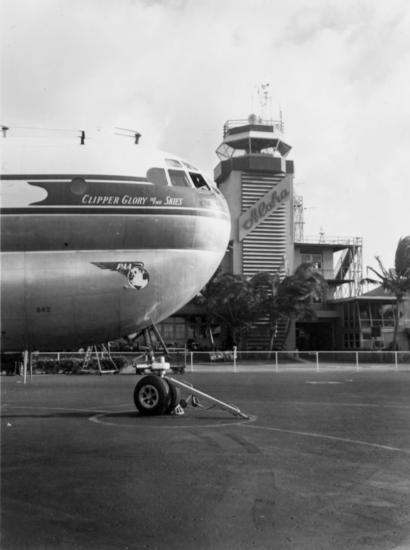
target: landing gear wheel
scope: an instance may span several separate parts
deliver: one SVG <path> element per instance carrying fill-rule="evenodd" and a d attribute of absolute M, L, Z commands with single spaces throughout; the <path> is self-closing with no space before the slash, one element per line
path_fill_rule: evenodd
<path fill-rule="evenodd" d="M 170 402 L 168 406 L 165 410 L 165 414 L 171 414 L 175 407 L 180 404 L 181 398 L 181 393 L 180 388 L 168 380 L 166 380 L 167 385 L 169 386 L 170 394 Z"/>
<path fill-rule="evenodd" d="M 146 375 L 137 384 L 134 391 L 134 402 L 141 415 L 150 416 L 163 414 L 169 407 L 171 396 L 170 386 L 165 380 L 156 375 Z"/>

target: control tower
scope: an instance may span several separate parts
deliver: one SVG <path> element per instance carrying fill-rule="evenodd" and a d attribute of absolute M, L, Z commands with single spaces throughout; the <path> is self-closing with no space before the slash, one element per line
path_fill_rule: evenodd
<path fill-rule="evenodd" d="M 293 187 L 294 169 L 292 161 L 286 160 L 291 148 L 283 138 L 283 121 L 265 120 L 251 114 L 246 120 L 230 120 L 225 123 L 223 130 L 223 140 L 216 151 L 220 161 L 214 172 L 214 178 L 229 204 L 232 220 L 232 226 L 229 251 L 224 262 L 224 268 L 233 273 L 251 276 L 260 271 L 279 272 L 282 276 L 293 271 Z"/>

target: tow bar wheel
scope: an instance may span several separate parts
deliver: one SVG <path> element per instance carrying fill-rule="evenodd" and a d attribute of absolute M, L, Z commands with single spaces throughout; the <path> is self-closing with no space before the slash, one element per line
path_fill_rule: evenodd
<path fill-rule="evenodd" d="M 134 391 L 134 402 L 141 415 L 150 416 L 163 414 L 169 406 L 171 398 L 169 385 L 163 379 L 156 375 L 146 375 L 137 384 Z"/>

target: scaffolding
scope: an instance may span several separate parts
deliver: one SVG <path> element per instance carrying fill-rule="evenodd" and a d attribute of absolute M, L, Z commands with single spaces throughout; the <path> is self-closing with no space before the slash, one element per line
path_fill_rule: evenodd
<path fill-rule="evenodd" d="M 335 253 L 339 253 L 336 263 L 326 269 L 322 266 L 320 270 L 326 280 L 334 285 L 333 299 L 337 299 L 353 297 L 362 295 L 363 287 L 361 283 L 363 276 L 362 253 L 362 237 L 327 236 L 322 230 L 318 236 L 305 236 L 303 233 L 303 201 L 297 197 L 294 203 L 294 239 L 295 245 L 311 245 L 316 248 L 333 248 L 334 257 L 335 259 Z"/>
<path fill-rule="evenodd" d="M 294 194 L 293 204 L 294 222 L 294 242 L 303 242 L 304 236 L 304 219 L 303 212 L 304 214 L 303 197 L 300 195 Z"/>
<path fill-rule="evenodd" d="M 348 281 L 347 283 L 339 285 L 335 291 L 334 298 L 345 298 L 359 296 L 362 294 L 362 286 L 361 282 L 363 277 L 362 252 L 362 238 L 356 236 L 342 253 L 335 268 L 335 280 Z"/>

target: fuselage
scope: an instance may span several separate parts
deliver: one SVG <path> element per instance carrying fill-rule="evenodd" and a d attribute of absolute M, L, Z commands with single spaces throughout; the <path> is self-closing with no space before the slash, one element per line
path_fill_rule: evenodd
<path fill-rule="evenodd" d="M 174 155 L 145 149 L 126 140 L 91 140 L 83 146 L 80 142 L 38 141 L 27 139 L 7 138 L 2 140 L 1 206 L 1 285 L 2 350 L 64 349 L 112 340 L 161 321 L 182 307 L 204 286 L 219 265 L 227 246 L 230 230 L 230 219 L 226 202 L 213 183 L 207 180 L 199 170 Z"/>

